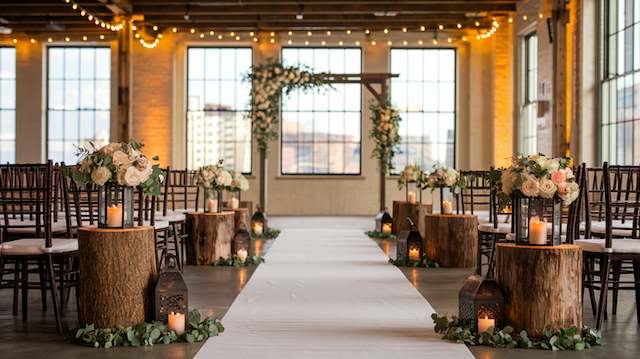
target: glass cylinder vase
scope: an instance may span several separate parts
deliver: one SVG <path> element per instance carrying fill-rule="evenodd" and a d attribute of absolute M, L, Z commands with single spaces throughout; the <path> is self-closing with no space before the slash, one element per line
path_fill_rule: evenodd
<path fill-rule="evenodd" d="M 98 202 L 98 228 L 132 228 L 134 225 L 134 192 L 133 187 L 119 185 L 115 183 L 108 182 L 99 187 Z"/>
<path fill-rule="evenodd" d="M 561 227 L 562 203 L 560 199 L 555 197 L 550 199 L 539 197 L 526 197 L 519 192 L 515 192 L 512 197 L 514 231 L 517 245 L 549 245 L 553 246 L 561 244 Z"/>

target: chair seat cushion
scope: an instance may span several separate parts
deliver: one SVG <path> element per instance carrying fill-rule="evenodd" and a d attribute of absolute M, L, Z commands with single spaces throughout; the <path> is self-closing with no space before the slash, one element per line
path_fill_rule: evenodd
<path fill-rule="evenodd" d="M 153 226 L 155 230 L 164 230 L 169 228 L 170 226 L 168 221 L 166 221 L 155 219 L 154 224 Z M 151 226 L 151 224 L 149 220 L 145 220 L 143 224 L 145 226 Z"/>
<path fill-rule="evenodd" d="M 172 211 L 168 211 L 166 215 L 162 215 L 162 212 L 160 212 L 156 213 L 155 218 L 157 221 L 176 222 L 186 221 L 186 216 L 184 212 Z"/>
<path fill-rule="evenodd" d="M 36 229 L 35 227 L 36 223 L 35 220 L 31 220 L 9 219 L 9 227 L 7 227 L 7 232 L 11 233 L 24 234 L 35 233 Z M 66 223 L 62 219 L 51 224 L 51 229 L 53 233 L 65 233 L 67 228 Z M 26 226 L 24 227 L 10 227 L 12 226 Z M 44 224 L 42 224 L 42 230 L 44 230 Z"/>
<path fill-rule="evenodd" d="M 498 223 L 496 227 L 494 229 L 494 224 L 492 223 L 482 223 L 478 225 L 478 230 L 482 232 L 492 233 L 507 234 L 511 232 L 511 224 L 507 223 Z"/>
<path fill-rule="evenodd" d="M 617 237 L 632 237 L 632 230 L 633 222 L 628 220 L 622 223 L 620 220 L 615 220 L 611 222 L 613 227 L 611 231 L 612 236 Z M 596 221 L 591 223 L 591 232 L 599 234 L 606 234 L 606 221 Z M 580 225 L 580 230 L 583 231 L 586 229 L 586 223 L 582 222 Z M 624 229 L 628 227 L 630 229 Z"/>
<path fill-rule="evenodd" d="M 52 238 L 52 247 L 48 248 L 45 247 L 45 239 L 41 238 L 28 238 L 26 239 L 21 239 L 7 242 L 0 245 L 0 254 L 5 255 L 37 255 L 47 253 L 64 253 L 76 251 L 78 250 L 78 243 L 77 239 L 63 238 Z"/>
<path fill-rule="evenodd" d="M 583 251 L 599 253 L 625 253 L 640 254 L 640 240 L 636 239 L 617 238 L 613 238 L 611 248 L 605 248 L 605 239 L 580 239 L 573 242 L 580 247 L 584 250 Z"/>

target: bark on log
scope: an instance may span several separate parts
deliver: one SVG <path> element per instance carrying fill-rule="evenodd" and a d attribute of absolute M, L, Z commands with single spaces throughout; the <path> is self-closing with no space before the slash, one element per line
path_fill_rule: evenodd
<path fill-rule="evenodd" d="M 436 260 L 440 266 L 445 267 L 467 268 L 476 266 L 477 247 L 478 243 L 477 236 L 477 220 L 475 216 L 469 215 L 461 215 L 451 214 L 447 215 L 435 214 L 426 214 L 424 217 L 424 226 L 421 228 L 425 235 L 423 236 L 427 255 L 430 259 Z"/>
<path fill-rule="evenodd" d="M 245 230 L 250 231 L 251 215 L 249 209 L 245 208 L 234 209 L 234 233 L 241 229 Z"/>
<path fill-rule="evenodd" d="M 496 250 L 496 276 L 499 283 L 504 289 L 507 302 L 505 314 L 507 321 L 518 332 L 524 329 L 532 336 L 539 336 L 544 334 L 545 328 L 565 328 L 573 326 L 582 328 L 582 251 L 577 245 L 545 246 L 517 246 L 513 244 L 498 244 Z"/>
<path fill-rule="evenodd" d="M 392 221 L 393 219 L 392 233 L 397 234 L 404 230 L 409 230 L 410 226 L 407 220 L 408 216 L 420 230 L 421 226 L 421 217 L 428 213 L 432 213 L 432 204 L 418 203 L 411 204 L 404 201 L 393 201 Z"/>
<path fill-rule="evenodd" d="M 187 233 L 190 234 L 186 243 L 187 260 L 187 264 L 194 265 L 209 265 L 213 264 L 220 258 L 228 258 L 231 252 L 231 242 L 234 232 L 234 212 L 230 211 L 216 213 L 192 212 L 186 214 Z"/>
<path fill-rule="evenodd" d="M 157 272 L 155 238 L 153 227 L 136 227 L 128 229 L 106 229 L 85 227 L 78 230 L 78 235 L 80 258 L 79 319 L 80 324 L 94 324 L 97 328 L 124 327 L 137 325 L 151 319 L 153 314 L 153 293 Z"/>

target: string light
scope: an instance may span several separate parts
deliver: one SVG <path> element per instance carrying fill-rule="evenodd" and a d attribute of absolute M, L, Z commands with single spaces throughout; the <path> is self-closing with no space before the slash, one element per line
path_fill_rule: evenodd
<path fill-rule="evenodd" d="M 36 43 L 36 40 L 33 38 L 31 38 L 30 41 L 32 44 Z"/>
<path fill-rule="evenodd" d="M 339 45 L 342 46 L 343 46 L 343 41 L 339 41 Z"/>
<path fill-rule="evenodd" d="M 210 29 L 209 34 L 211 36 L 215 35 L 215 33 L 212 29 L 211 31 Z M 252 34 L 251 36 L 253 36 Z"/>
<path fill-rule="evenodd" d="M 346 34 L 349 35 L 351 34 L 351 30 L 349 28 L 347 31 L 346 29 Z"/>
<path fill-rule="evenodd" d="M 423 40 L 419 40 L 418 43 L 419 45 L 423 45 Z"/>
<path fill-rule="evenodd" d="M 420 31 L 424 32 L 425 30 L 426 32 L 426 28 L 423 24 L 423 26 L 420 26 Z"/>
<path fill-rule="evenodd" d="M 275 39 L 273 38 L 271 38 L 270 41 L 270 43 L 273 43 L 271 44 L 275 43 Z"/>
<path fill-rule="evenodd" d="M 15 44 L 19 41 L 17 40 L 19 39 L 15 38 L 11 41 Z"/>
<path fill-rule="evenodd" d="M 369 29 L 365 29 L 365 34 L 368 35 L 371 33 Z"/>
<path fill-rule="evenodd" d="M 257 43 L 258 42 L 258 38 L 256 36 L 255 38 L 254 36 L 253 41 Z"/>
<path fill-rule="evenodd" d="M 106 39 L 104 38 L 106 37 L 102 34 L 98 36 L 100 37 L 99 38 L 102 40 Z"/>
<path fill-rule="evenodd" d="M 292 44 L 292 40 L 288 40 L 287 42 L 289 46 L 290 45 Z"/>
<path fill-rule="evenodd" d="M 513 23 L 513 18 L 510 17 L 508 20 L 509 23 Z"/>
<path fill-rule="evenodd" d="M 438 44 L 438 42 L 437 38 L 434 38 L 432 41 L 433 44 L 436 45 Z"/>
<path fill-rule="evenodd" d="M 199 36 L 200 38 L 204 38 L 205 36 L 205 34 L 204 33 L 200 33 Z"/>
<path fill-rule="evenodd" d="M 123 27 L 123 23 L 118 23 L 106 21 L 100 19 L 94 15 L 74 1 L 70 0 L 64 0 L 64 3 L 69 4 L 72 9 L 79 12 L 79 15 L 83 17 L 87 16 L 87 20 L 92 21 L 95 25 L 105 28 L 112 31 L 120 31 Z"/>
<path fill-rule="evenodd" d="M 448 43 L 452 43 L 452 38 L 448 38 L 447 41 Z"/>
<path fill-rule="evenodd" d="M 405 39 L 403 42 L 403 46 L 404 44 L 406 46 L 408 43 Z"/>
<path fill-rule="evenodd" d="M 87 39 L 87 36 L 84 36 L 82 37 L 83 41 L 87 41 L 88 37 Z"/>
<path fill-rule="evenodd" d="M 441 25 L 438 25 L 439 30 L 443 30 L 444 28 L 444 26 L 440 24 Z"/>
<path fill-rule="evenodd" d="M 545 16 L 541 13 L 539 15 L 540 20 L 541 19 Z"/>
<path fill-rule="evenodd" d="M 175 27 L 173 27 L 172 30 L 173 33 L 176 33 L 177 32 L 177 28 Z"/>
<path fill-rule="evenodd" d="M 52 43 L 53 39 L 50 37 L 47 39 L 48 43 Z"/>
<path fill-rule="evenodd" d="M 270 32 L 270 36 L 273 37 L 275 36 L 275 32 Z"/>
<path fill-rule="evenodd" d="M 305 45 L 309 45 L 309 41 L 305 41 L 304 43 Z"/>
<path fill-rule="evenodd" d="M 327 44 L 326 43 L 325 41 L 321 41 L 321 45 L 323 46 Z"/>
<path fill-rule="evenodd" d="M 230 37 L 234 37 L 236 35 L 235 32 L 230 32 L 229 36 L 230 34 Z"/>
<path fill-rule="evenodd" d="M 256 34 L 254 32 L 250 32 L 249 35 L 250 36 L 252 37 Z"/>
<path fill-rule="evenodd" d="M 69 37 L 65 37 L 65 39 L 64 39 L 67 43 L 68 41 L 69 43 L 70 39 Z"/>
<path fill-rule="evenodd" d="M 371 45 L 374 46 L 376 46 L 376 41 L 371 41 Z"/>
<path fill-rule="evenodd" d="M 195 28 L 191 28 L 190 31 L 191 34 L 194 34 L 196 32 Z"/>
<path fill-rule="evenodd" d="M 326 32 L 327 36 L 331 36 L 331 31 L 328 31 Z"/>
<path fill-rule="evenodd" d="M 389 29 L 386 28 L 382 31 L 386 34 L 388 34 L 389 33 Z"/>
<path fill-rule="evenodd" d="M 308 31 L 307 34 L 307 36 L 312 36 L 312 32 L 310 31 Z"/>
<path fill-rule="evenodd" d="M 459 23 L 456 25 L 458 29 L 461 29 L 462 28 L 462 24 Z"/>
<path fill-rule="evenodd" d="M 235 39 L 237 41 L 241 40 L 240 39 L 240 36 L 236 36 Z"/>
<path fill-rule="evenodd" d="M 293 35 L 293 32 L 292 31 L 288 31 L 288 35 L 291 36 Z"/>
<path fill-rule="evenodd" d="M 522 18 L 522 19 L 526 21 L 528 19 L 527 15 L 523 15 Z"/>
<path fill-rule="evenodd" d="M 155 31 L 157 31 L 158 30 L 158 26 L 155 25 L 151 28 Z"/>
<path fill-rule="evenodd" d="M 220 40 L 224 39 L 223 38 L 223 35 L 218 35 L 217 39 L 218 38 Z"/>
<path fill-rule="evenodd" d="M 407 32 L 407 28 L 405 27 L 403 27 L 402 30 L 402 32 L 406 33 Z"/>
<path fill-rule="evenodd" d="M 387 43 L 390 47 L 392 45 L 392 41 L 388 40 L 390 41 L 387 41 Z"/>
<path fill-rule="evenodd" d="M 476 27 L 479 27 L 480 26 L 480 22 L 476 21 L 475 24 Z"/>
<path fill-rule="evenodd" d="M 356 46 L 360 46 L 360 41 L 356 41 L 355 44 Z"/>

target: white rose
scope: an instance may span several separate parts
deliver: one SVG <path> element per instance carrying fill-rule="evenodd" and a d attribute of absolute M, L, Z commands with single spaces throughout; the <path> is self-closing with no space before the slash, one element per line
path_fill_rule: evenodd
<path fill-rule="evenodd" d="M 139 185 L 144 181 L 142 181 L 143 177 L 143 173 L 142 172 L 137 170 L 134 166 L 130 166 L 132 167 L 127 168 L 124 177 L 125 184 L 128 186 L 135 187 Z"/>
<path fill-rule="evenodd" d="M 540 186 L 538 182 L 534 177 L 528 176 L 528 178 L 523 182 L 521 190 L 524 195 L 528 197 L 537 197 L 539 193 L 539 188 Z"/>
<path fill-rule="evenodd" d="M 111 172 L 108 168 L 104 166 L 101 166 L 97 168 L 91 173 L 91 178 L 94 183 L 100 186 L 104 185 L 111 177 Z"/>
<path fill-rule="evenodd" d="M 570 182 L 567 186 L 567 192 L 563 199 L 564 205 L 567 206 L 569 205 L 578 198 L 579 194 L 579 186 L 578 184 L 574 182 Z"/>
<path fill-rule="evenodd" d="M 557 171 L 559 168 L 559 160 L 554 158 L 554 159 L 545 160 L 542 166 L 542 168 L 546 169 L 549 173 Z"/>
<path fill-rule="evenodd" d="M 112 159 L 112 163 L 116 166 L 120 166 L 124 164 L 129 162 L 129 156 L 125 153 L 121 151 L 115 151 L 113 154 Z"/>
<path fill-rule="evenodd" d="M 540 196 L 548 199 L 553 198 L 556 192 L 556 185 L 551 180 L 547 179 L 544 179 L 540 181 L 539 190 Z"/>
<path fill-rule="evenodd" d="M 222 170 L 218 175 L 216 179 L 216 183 L 220 186 L 228 186 L 230 185 L 232 181 L 232 177 L 229 172 L 225 171 L 227 170 Z"/>

